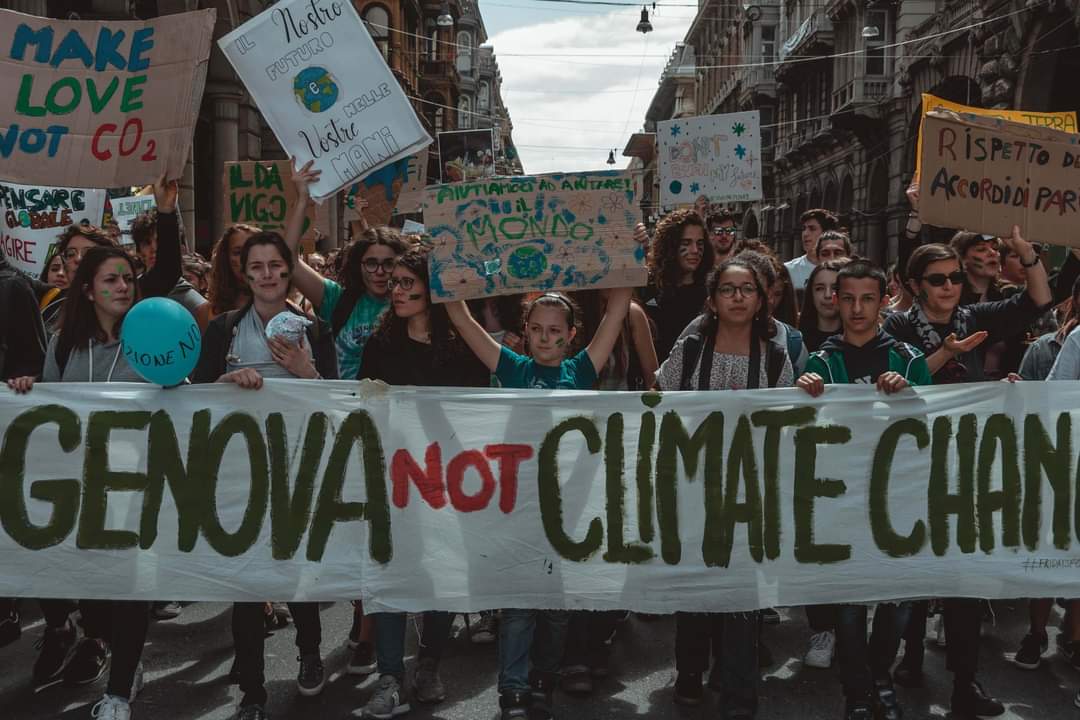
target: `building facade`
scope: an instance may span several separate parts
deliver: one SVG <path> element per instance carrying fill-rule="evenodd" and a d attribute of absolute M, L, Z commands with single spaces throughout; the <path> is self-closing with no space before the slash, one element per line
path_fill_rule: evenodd
<path fill-rule="evenodd" d="M 670 103 L 670 62 L 646 118 L 646 125 L 682 114 L 706 114 L 758 108 L 762 112 L 765 199 L 741 206 L 745 235 L 765 238 L 786 257 L 800 254 L 798 219 L 804 210 L 821 206 L 836 211 L 851 234 L 858 252 L 880 262 L 892 261 L 908 208 L 904 191 L 913 178 L 923 92 L 973 106 L 1055 111 L 1080 110 L 1080 84 L 1071 81 L 1080 65 L 1080 0 L 1029 3 L 1009 0 L 781 0 L 775 5 L 736 5 L 708 0 L 701 5 L 680 52 L 692 47 L 694 59 L 694 113 Z M 685 77 L 689 66 L 683 61 L 678 70 Z"/>

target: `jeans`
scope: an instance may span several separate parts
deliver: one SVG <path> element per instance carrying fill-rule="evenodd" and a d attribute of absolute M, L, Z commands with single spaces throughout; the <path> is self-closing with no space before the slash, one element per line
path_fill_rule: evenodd
<path fill-rule="evenodd" d="M 243 693 L 242 705 L 265 705 L 267 698 L 264 673 L 265 631 L 264 603 L 260 602 L 233 604 L 232 627 L 240 689 Z M 296 629 L 296 644 L 301 655 L 318 654 L 321 641 L 321 622 L 318 603 L 287 603 Z"/>
<path fill-rule="evenodd" d="M 564 653 L 568 624 L 568 615 L 567 611 L 543 610 L 503 609 L 499 628 L 499 667 L 498 692 L 526 692 L 530 689 L 529 678 L 529 663 L 531 659 L 534 670 L 540 673 L 554 673 L 558 671 Z"/>
<path fill-rule="evenodd" d="M 402 682 L 405 669 L 404 662 L 407 615 L 403 613 L 384 613 L 374 613 L 377 662 L 379 675 L 392 675 Z M 420 635 L 420 646 L 418 655 L 421 660 L 429 658 L 438 663 L 448 638 L 453 617 L 450 613 L 433 611 L 423 613 L 423 629 Z"/>
<path fill-rule="evenodd" d="M 610 649 L 606 642 L 614 633 L 618 620 L 624 614 L 619 611 L 570 611 L 564 663 L 567 666 L 582 666 L 591 667 L 605 662 Z"/>
<path fill-rule="evenodd" d="M 759 635 L 758 612 L 705 614 L 704 613 L 676 613 L 676 668 L 679 673 L 703 674 L 708 668 L 711 654 L 715 657 L 713 674 L 719 673 L 722 702 L 725 712 L 730 713 L 735 710 L 746 710 L 756 712 L 757 700 L 756 687 L 758 680 L 758 643 Z"/>
<path fill-rule="evenodd" d="M 836 623 L 838 664 L 845 695 L 849 698 L 858 700 L 873 697 L 875 692 L 874 681 L 880 679 L 890 679 L 889 672 L 910 617 L 911 607 L 907 602 L 902 604 L 882 603 L 875 608 L 872 633 L 868 644 L 866 629 L 868 608 L 863 605 L 837 605 Z"/>

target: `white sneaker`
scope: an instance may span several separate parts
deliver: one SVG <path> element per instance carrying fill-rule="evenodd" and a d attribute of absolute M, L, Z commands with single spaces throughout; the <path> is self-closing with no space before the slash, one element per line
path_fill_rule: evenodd
<path fill-rule="evenodd" d="M 145 686 L 145 677 L 144 668 L 141 660 L 137 666 L 133 681 L 131 693 L 129 697 L 129 702 L 133 702 L 137 696 Z"/>
<path fill-rule="evenodd" d="M 98 720 L 131 720 L 132 714 L 128 701 L 122 698 L 105 694 L 102 699 L 95 704 L 91 710 L 91 718 Z"/>
<path fill-rule="evenodd" d="M 938 647 L 945 648 L 947 643 L 946 638 L 945 624 L 943 616 L 939 615 L 935 620 L 936 624 L 936 643 Z"/>
<path fill-rule="evenodd" d="M 831 629 L 811 635 L 810 646 L 804 657 L 803 664 L 809 667 L 825 669 L 831 667 L 835 649 L 835 633 Z"/>

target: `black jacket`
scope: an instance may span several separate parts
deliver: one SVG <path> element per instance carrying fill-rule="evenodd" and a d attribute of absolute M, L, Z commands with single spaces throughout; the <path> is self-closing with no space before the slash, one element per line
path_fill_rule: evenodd
<path fill-rule="evenodd" d="M 23 376 L 37 376 L 41 373 L 47 344 L 45 332 L 33 284 L 30 279 L 19 272 L 0 253 L 0 380 Z"/>
<path fill-rule="evenodd" d="M 193 383 L 213 383 L 226 373 L 228 349 L 239 322 L 246 313 L 252 311 L 252 305 L 248 304 L 245 308 L 224 313 L 210 322 L 203 336 L 200 358 L 191 378 Z M 312 349 L 316 370 L 323 379 L 334 380 L 339 378 L 337 355 L 333 337 L 328 324 L 317 318 L 307 329 L 307 339 Z M 299 311 L 290 305 L 289 310 L 299 315 Z"/>

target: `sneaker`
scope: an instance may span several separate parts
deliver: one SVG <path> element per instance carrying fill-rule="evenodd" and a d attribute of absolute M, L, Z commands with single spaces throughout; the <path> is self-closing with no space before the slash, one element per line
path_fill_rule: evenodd
<path fill-rule="evenodd" d="M 772 625 L 781 623 L 781 616 L 775 608 L 766 608 L 760 611 L 763 623 Z"/>
<path fill-rule="evenodd" d="M 935 638 L 936 645 L 940 648 L 946 648 L 946 636 L 944 616 L 940 615 L 935 618 Z"/>
<path fill-rule="evenodd" d="M 133 679 L 131 691 L 128 699 L 130 703 L 133 702 L 138 694 L 141 692 L 145 685 L 145 674 L 142 662 L 140 661 L 137 666 Z"/>
<path fill-rule="evenodd" d="M 430 658 L 422 658 L 419 662 L 415 672 L 413 685 L 416 698 L 420 703 L 431 704 L 442 702 L 446 697 L 446 690 L 438 671 L 436 662 Z"/>
<path fill-rule="evenodd" d="M 268 720 L 268 716 L 263 706 L 254 704 L 240 706 L 236 715 L 235 720 Z"/>
<path fill-rule="evenodd" d="M 0 608 L 5 608 L 0 617 L 0 648 L 13 643 L 21 637 L 21 627 L 20 616 L 14 600 L 7 600 L 5 601 L 0 601 Z"/>
<path fill-rule="evenodd" d="M 554 673 L 535 671 L 530 672 L 531 701 L 529 714 L 530 720 L 549 720 L 554 717 L 553 713 L 554 701 L 553 703 L 554 691 L 558 676 Z"/>
<path fill-rule="evenodd" d="M 972 681 L 969 685 L 954 687 L 951 700 L 952 715 L 958 720 L 967 720 L 978 717 L 992 717 L 1002 715 L 1005 710 L 1004 706 L 996 699 L 988 695 L 978 682 Z"/>
<path fill-rule="evenodd" d="M 362 709 L 361 718 L 371 718 L 375 720 L 387 720 L 409 712 L 411 709 L 399 680 L 394 675 L 382 675 L 379 679 L 373 696 Z"/>
<path fill-rule="evenodd" d="M 105 696 L 92 707 L 90 716 L 96 720 L 130 720 L 132 714 L 128 700 L 106 694 Z"/>
<path fill-rule="evenodd" d="M 300 694 L 305 697 L 313 697 L 319 695 L 323 690 L 326 680 L 323 663 L 318 653 L 303 654 L 297 658 L 300 664 L 297 680 L 297 687 Z"/>
<path fill-rule="evenodd" d="M 377 668 L 377 660 L 374 647 L 370 642 L 359 642 L 352 654 L 347 667 L 348 674 L 353 675 L 371 675 Z"/>
<path fill-rule="evenodd" d="M 810 646 L 805 655 L 803 662 L 805 666 L 823 669 L 831 667 L 835 649 L 835 633 L 831 629 L 811 635 Z"/>
<path fill-rule="evenodd" d="M 586 665 L 573 665 L 563 669 L 562 686 L 564 692 L 577 695 L 587 695 L 592 693 L 593 689 L 593 682 L 590 670 Z"/>
<path fill-rule="evenodd" d="M 1080 668 L 1080 641 L 1061 641 L 1058 646 L 1059 651 L 1066 660 L 1075 667 Z"/>
<path fill-rule="evenodd" d="M 493 611 L 479 614 L 477 622 L 474 624 L 470 622 L 469 626 L 470 632 L 470 641 L 475 644 L 491 644 L 495 642 L 497 638 L 497 620 Z"/>
<path fill-rule="evenodd" d="M 1029 670 L 1034 670 L 1038 668 L 1040 664 L 1042 654 L 1046 652 L 1048 648 L 1048 637 L 1044 634 L 1040 636 L 1029 633 L 1022 640 L 1019 649 L 1015 655 L 1013 662 L 1018 667 Z"/>
<path fill-rule="evenodd" d="M 678 705 L 690 707 L 695 707 L 701 704 L 703 696 L 702 681 L 701 673 L 688 673 L 684 672 L 678 674 L 675 684 L 675 688 L 673 700 Z"/>
<path fill-rule="evenodd" d="M 60 680 L 65 669 L 70 661 L 77 642 L 77 632 L 72 622 L 68 620 L 63 627 L 55 628 L 46 627 L 44 634 L 35 646 L 41 649 L 33 668 L 33 677 L 35 684 L 39 686 L 51 684 Z"/>
<path fill-rule="evenodd" d="M 530 693 L 517 691 L 505 691 L 500 694 L 499 703 L 501 711 L 500 720 L 527 720 L 531 698 Z"/>
<path fill-rule="evenodd" d="M 177 601 L 159 601 L 153 603 L 151 611 L 152 617 L 157 620 L 171 620 L 179 617 L 182 611 L 182 605 Z"/>
<path fill-rule="evenodd" d="M 901 707 L 890 676 L 886 676 L 874 682 L 878 703 L 877 713 L 879 720 L 902 720 L 903 712 Z"/>
<path fill-rule="evenodd" d="M 354 610 L 352 624 L 348 636 L 348 645 L 350 649 L 354 649 L 361 643 L 361 632 L 363 615 L 360 611 L 360 606 L 355 600 L 353 603 Z"/>
<path fill-rule="evenodd" d="M 108 667 L 111 654 L 108 645 L 99 639 L 84 638 L 77 646 L 71 660 L 63 672 L 63 679 L 66 684 L 82 685 L 94 683 L 104 675 Z"/>
<path fill-rule="evenodd" d="M 845 720 L 874 720 L 874 711 L 871 704 L 863 702 L 848 703 L 845 712 Z"/>

